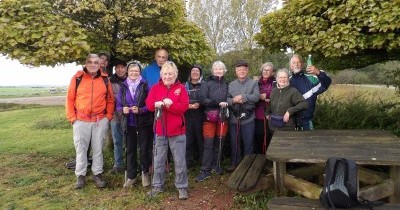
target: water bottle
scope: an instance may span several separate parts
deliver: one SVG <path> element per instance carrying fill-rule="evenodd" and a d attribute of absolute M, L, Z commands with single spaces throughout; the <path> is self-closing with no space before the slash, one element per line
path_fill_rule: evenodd
<path fill-rule="evenodd" d="M 311 66 L 312 64 L 312 56 L 310 53 L 308 56 L 307 62 L 307 66 Z"/>

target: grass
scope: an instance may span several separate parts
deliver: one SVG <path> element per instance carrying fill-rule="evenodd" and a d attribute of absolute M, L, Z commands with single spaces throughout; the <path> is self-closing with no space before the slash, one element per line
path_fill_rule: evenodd
<path fill-rule="evenodd" d="M 9 98 L 31 97 L 46 96 L 54 96 L 65 95 L 65 92 L 62 92 L 64 88 L 60 87 L 55 88 L 43 87 L 0 87 L 0 99 Z M 49 89 L 55 89 L 56 91 L 55 93 L 51 93 L 50 94 Z"/>

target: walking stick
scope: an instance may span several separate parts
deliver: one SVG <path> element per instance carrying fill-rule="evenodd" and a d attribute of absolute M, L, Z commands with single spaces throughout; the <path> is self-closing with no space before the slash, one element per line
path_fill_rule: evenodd
<path fill-rule="evenodd" d="M 264 124 L 264 132 L 263 147 L 263 153 L 265 156 L 267 149 L 267 125 L 268 127 L 267 122 L 267 120 L 265 116 L 264 115 L 264 120 L 263 118 Z M 267 109 L 270 104 L 270 102 L 269 101 L 265 101 L 265 108 Z"/>
<path fill-rule="evenodd" d="M 153 179 L 155 171 L 155 157 L 157 152 L 156 147 L 156 124 L 157 120 L 161 119 L 162 113 L 162 108 L 160 107 L 156 107 L 155 112 L 154 120 L 153 125 L 153 133 L 154 131 L 153 140 L 153 147 L 152 151 L 153 155 L 152 159 L 151 176 L 151 182 L 153 182 Z M 151 194 L 153 194 L 153 188 L 151 185 Z M 151 195 L 150 197 L 152 197 Z"/>
<path fill-rule="evenodd" d="M 225 121 L 229 116 L 229 111 L 228 113 L 227 108 L 220 107 L 219 117 L 220 123 L 219 141 L 219 147 L 217 160 L 217 164 L 220 169 L 221 167 L 221 160 L 222 150 L 222 146 L 223 130 Z"/>

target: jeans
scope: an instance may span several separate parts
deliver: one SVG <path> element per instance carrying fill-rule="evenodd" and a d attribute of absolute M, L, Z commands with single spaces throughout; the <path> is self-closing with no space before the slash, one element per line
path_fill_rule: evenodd
<path fill-rule="evenodd" d="M 238 134 L 237 130 L 238 130 L 237 124 L 233 123 L 230 123 L 230 133 L 231 155 L 231 165 L 233 165 L 237 166 L 240 162 L 242 158 L 241 152 L 242 154 L 241 147 L 242 142 L 243 140 L 244 151 L 244 155 L 254 154 L 254 147 L 253 142 L 254 144 L 255 121 L 250 121 L 252 122 L 242 125 L 239 126 L 239 136 L 236 134 Z"/>
<path fill-rule="evenodd" d="M 186 190 L 188 187 L 188 179 L 186 163 L 185 157 L 186 149 L 186 138 L 185 134 L 171 137 L 157 136 L 156 138 L 154 164 L 154 173 L 152 181 L 152 187 L 163 188 L 165 181 L 165 171 L 167 157 L 168 145 L 171 150 L 174 161 L 175 171 L 175 185 L 177 189 L 185 188 Z"/>
<path fill-rule="evenodd" d="M 111 129 L 114 146 L 114 167 L 121 168 L 125 167 L 124 166 L 123 153 L 123 129 L 120 122 L 112 121 L 111 122 Z"/>
<path fill-rule="evenodd" d="M 313 123 L 312 124 L 312 119 L 307 119 L 303 118 L 302 120 L 303 126 L 303 130 L 314 130 Z"/>

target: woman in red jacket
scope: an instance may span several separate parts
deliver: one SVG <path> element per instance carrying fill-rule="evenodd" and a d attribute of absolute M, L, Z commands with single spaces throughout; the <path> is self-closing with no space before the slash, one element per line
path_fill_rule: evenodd
<path fill-rule="evenodd" d="M 156 116 L 155 133 L 156 135 L 154 151 L 154 172 L 152 182 L 152 189 L 147 194 L 152 197 L 162 192 L 165 180 L 165 168 L 167 159 L 168 145 L 171 150 L 174 161 L 175 171 L 175 185 L 179 193 L 179 199 L 187 199 L 188 195 L 187 191 L 188 185 L 187 167 L 185 158 L 186 150 L 186 134 L 184 114 L 188 108 L 189 102 L 188 94 L 184 86 L 177 80 L 178 70 L 176 66 L 173 62 L 168 61 L 162 65 L 160 73 L 161 80 L 151 88 L 150 92 L 146 100 L 146 106 L 150 111 L 154 111 Z"/>

